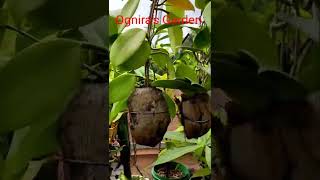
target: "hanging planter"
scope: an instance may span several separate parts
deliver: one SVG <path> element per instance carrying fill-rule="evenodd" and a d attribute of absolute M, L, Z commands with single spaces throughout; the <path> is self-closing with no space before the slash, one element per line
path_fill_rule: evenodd
<path fill-rule="evenodd" d="M 187 138 L 189 139 L 193 138 L 197 138 L 203 135 L 208 132 L 211 127 L 211 116 L 210 99 L 209 95 L 205 93 L 200 93 L 202 94 L 195 94 L 194 96 L 190 97 L 184 95 L 180 96 L 182 97 L 182 101 L 181 102 L 177 102 L 179 105 L 179 109 L 181 117 L 181 122 L 184 127 L 184 131 Z"/>
<path fill-rule="evenodd" d="M 154 88 L 148 87 L 143 88 L 137 88 L 129 98 L 128 103 L 130 126 L 131 133 L 133 138 L 137 144 L 149 146 L 153 147 L 159 143 L 160 143 L 165 133 L 170 122 L 170 117 L 167 104 L 161 90 Z"/>
<path fill-rule="evenodd" d="M 179 108 L 180 113 L 181 117 L 181 122 L 184 127 L 184 131 L 188 139 L 192 138 L 196 138 L 201 136 L 208 132 L 211 127 L 211 119 L 212 113 L 210 101 L 210 97 L 207 93 L 207 89 L 198 84 L 193 84 L 189 81 L 185 79 L 177 79 L 173 80 L 159 80 L 152 83 L 153 86 L 158 87 L 174 89 L 180 89 L 183 93 L 181 96 L 181 100 L 174 98 Z"/>

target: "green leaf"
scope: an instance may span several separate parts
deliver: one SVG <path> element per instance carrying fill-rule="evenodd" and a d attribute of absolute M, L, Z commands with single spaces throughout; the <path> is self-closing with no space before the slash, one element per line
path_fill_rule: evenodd
<path fill-rule="evenodd" d="M 208 167 L 211 169 L 211 148 L 207 146 L 205 148 L 205 156 Z"/>
<path fill-rule="evenodd" d="M 59 146 L 59 140 L 56 133 L 58 130 L 58 124 L 54 123 L 58 118 L 57 114 L 50 117 L 45 115 L 43 121 L 35 123 L 31 125 L 15 131 L 9 152 L 6 159 L 2 176 L 2 180 L 13 180 L 20 179 L 28 165 L 28 162 L 35 158 L 39 158 L 46 155 L 53 153 L 57 151 Z"/>
<path fill-rule="evenodd" d="M 21 24 L 20 23 L 28 14 L 29 13 L 37 9 L 46 3 L 47 0 L 34 0 L 31 2 L 27 0 L 6 0 L 9 10 L 17 24 Z"/>
<path fill-rule="evenodd" d="M 276 46 L 272 39 L 262 25 L 256 22 L 239 9 L 232 7 L 224 7 L 219 13 L 214 20 L 215 22 L 214 34 L 218 34 L 215 37 L 215 47 L 216 51 L 224 51 L 233 52 L 242 49 L 247 51 L 253 54 L 258 60 L 259 65 L 264 68 L 273 69 L 279 69 L 279 62 L 278 62 Z"/>
<path fill-rule="evenodd" d="M 127 18 L 131 18 L 134 14 L 139 4 L 140 0 L 128 0 L 128 1 L 123 8 L 121 12 L 121 16 Z M 121 33 L 125 27 L 126 25 L 127 24 L 123 23 L 118 26 L 118 33 Z"/>
<path fill-rule="evenodd" d="M 113 79 L 109 84 L 109 104 L 115 103 L 116 102 L 121 101 L 129 97 L 133 91 L 135 87 L 136 79 L 135 75 L 131 74 L 123 74 Z"/>
<path fill-rule="evenodd" d="M 66 29 L 79 27 L 87 24 L 105 15 L 107 10 L 105 9 L 108 5 L 108 1 L 94 0 L 89 1 L 85 0 L 67 0 L 69 1 L 61 0 L 47 0 L 45 4 L 35 11 L 29 14 L 31 18 L 29 18 L 32 22 L 36 21 L 49 22 L 53 25 L 60 29 Z"/>
<path fill-rule="evenodd" d="M 127 108 L 127 99 L 120 101 L 114 103 L 111 110 L 109 117 L 109 122 L 111 122 L 117 117 L 118 113 L 119 113 Z"/>
<path fill-rule="evenodd" d="M 196 144 L 197 142 L 197 140 L 195 139 L 188 139 L 186 138 L 184 133 L 182 132 L 184 131 L 178 132 L 180 131 L 167 131 L 164 136 L 164 138 L 172 140 L 174 140 L 182 142 L 186 142 Z"/>
<path fill-rule="evenodd" d="M 145 37 L 146 37 L 146 33 L 141 29 L 135 28 L 127 31 L 121 34 L 120 35 L 116 40 L 111 47 L 110 54 L 110 60 L 113 65 L 118 66 L 126 62 L 127 61 L 143 46 Z"/>
<path fill-rule="evenodd" d="M 55 40 L 57 38 L 57 34 L 56 34 L 58 30 L 55 28 L 46 23 L 41 23 L 41 25 L 39 24 L 35 24 L 26 32 L 32 35 L 38 39 L 42 39 L 40 40 L 51 38 L 49 37 L 53 37 Z M 37 42 L 27 37 L 20 34 L 17 34 L 16 43 L 15 41 L 16 52 L 19 52 L 24 49 Z"/>
<path fill-rule="evenodd" d="M 151 53 L 152 61 L 159 67 L 163 69 L 165 69 L 167 65 L 170 61 L 169 53 L 164 49 L 159 49 L 161 50 L 154 51 Z"/>
<path fill-rule="evenodd" d="M 199 9 L 203 10 L 206 6 L 209 1 L 210 3 L 210 0 L 195 0 L 195 6 Z"/>
<path fill-rule="evenodd" d="M 176 26 L 172 26 L 172 27 L 168 29 L 168 33 L 170 41 L 171 47 L 174 53 L 178 52 L 177 51 L 176 47 L 179 46 L 181 46 L 183 39 L 183 32 L 181 27 Z M 175 7 L 168 5 L 166 5 L 166 10 L 170 12 L 168 16 L 170 19 L 182 17 L 184 16 L 184 11 Z"/>
<path fill-rule="evenodd" d="M 107 16 L 108 18 L 107 24 L 108 28 L 109 32 L 108 30 L 109 36 L 115 35 L 113 34 L 118 34 L 118 27 L 116 23 L 115 22 L 115 17 L 111 16 Z"/>
<path fill-rule="evenodd" d="M 247 61 L 244 62 L 240 60 L 238 60 L 239 56 L 230 55 L 223 57 L 221 56 L 217 58 L 218 54 L 215 54 L 216 58 L 212 61 L 213 83 L 213 87 L 223 89 L 235 102 L 239 103 L 247 110 L 253 111 L 258 108 L 264 107 L 269 100 L 267 96 L 269 93 L 265 85 L 260 80 L 257 73 L 257 69 L 250 65 L 246 65 Z"/>
<path fill-rule="evenodd" d="M 151 53 L 151 49 L 149 43 L 146 41 L 143 42 L 143 43 L 135 53 L 125 62 L 120 65 L 119 66 L 120 69 L 125 71 L 129 71 L 134 70 L 141 67 L 142 66 L 144 66 L 149 57 L 150 53 Z"/>
<path fill-rule="evenodd" d="M 206 23 L 211 33 L 211 2 L 209 2 L 206 6 L 203 12 L 203 16 Z"/>
<path fill-rule="evenodd" d="M 162 164 L 176 159 L 183 156 L 184 155 L 188 153 L 190 153 L 194 151 L 200 147 L 197 145 L 190 145 L 192 146 L 180 147 L 169 149 L 168 149 L 160 155 L 154 164 L 155 165 Z"/>
<path fill-rule="evenodd" d="M 44 164 L 48 161 L 47 159 L 43 159 L 43 160 L 34 161 L 30 161 L 27 169 L 24 175 L 21 180 L 32 180 L 36 177 L 42 166 Z"/>
<path fill-rule="evenodd" d="M 0 130 L 0 134 L 8 132 L 25 126 L 35 121 L 42 121 L 44 115 L 51 115 L 61 111 L 64 100 L 79 87 L 81 75 L 80 64 L 80 48 L 79 44 L 69 40 L 57 39 L 58 40 L 46 41 L 37 43 L 25 49 L 19 53 L 4 67 L 0 73 L 0 82 L 1 86 L 0 93 L 0 119 L 1 123 Z"/>
<path fill-rule="evenodd" d="M 171 119 L 172 117 L 173 119 L 176 115 L 176 107 L 174 101 L 165 93 L 163 93 L 165 99 L 167 103 Z"/>
<path fill-rule="evenodd" d="M 165 29 L 177 26 L 181 26 L 181 24 L 176 24 L 172 23 L 174 24 L 167 23 L 166 24 L 162 24 L 156 29 L 155 34 L 157 34 L 161 31 Z"/>
<path fill-rule="evenodd" d="M 188 0 L 167 0 L 167 4 L 168 4 L 178 9 L 187 10 L 193 10 L 194 12 L 194 7 L 192 3 Z"/>
<path fill-rule="evenodd" d="M 198 82 L 198 78 L 196 72 L 195 74 L 195 69 L 191 69 L 193 68 L 185 64 L 181 63 L 176 66 L 176 74 L 175 72 L 176 78 L 187 78 L 191 80 L 192 82 L 196 83 Z"/>
<path fill-rule="evenodd" d="M 155 87 L 159 87 L 173 89 L 179 89 L 183 91 L 185 93 L 190 94 L 197 93 L 201 93 L 206 92 L 206 89 L 203 87 L 199 85 L 193 84 L 192 85 L 189 83 L 183 80 L 179 79 L 174 79 L 176 80 L 160 80 L 154 81 L 151 85 Z"/>
<path fill-rule="evenodd" d="M 104 17 L 101 17 L 87 25 L 80 27 L 79 30 L 90 44 L 92 44 L 103 47 L 106 46 L 107 46 L 108 42 L 107 25 L 108 21 L 107 16 L 102 16 Z"/>
<path fill-rule="evenodd" d="M 201 168 L 203 169 L 196 170 L 193 174 L 191 178 L 202 177 L 207 176 L 211 174 L 211 169 L 207 168 Z"/>
<path fill-rule="evenodd" d="M 204 48 L 208 48 L 210 46 L 211 42 L 211 37 L 210 37 L 211 35 L 208 28 L 205 28 L 199 32 L 196 36 L 193 44 L 195 48 L 203 49 Z"/>
<path fill-rule="evenodd" d="M 296 100 L 300 100 L 305 98 L 307 94 L 307 91 L 303 85 L 299 82 L 288 75 L 282 72 L 267 70 L 268 71 L 263 71 L 259 73 L 259 77 L 261 77 L 261 81 L 266 84 L 266 88 L 267 87 L 270 94 L 272 94 L 272 98 L 276 100 L 281 100 L 287 101 Z"/>

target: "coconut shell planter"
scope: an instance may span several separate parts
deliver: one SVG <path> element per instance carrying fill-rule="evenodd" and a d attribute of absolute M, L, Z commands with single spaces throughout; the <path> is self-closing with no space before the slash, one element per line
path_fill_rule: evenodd
<path fill-rule="evenodd" d="M 143 88 L 136 88 L 128 100 L 129 117 L 130 123 L 130 128 L 132 136 L 136 143 L 142 145 L 151 146 L 153 147 L 160 143 L 164 135 L 171 120 L 166 101 L 161 90 L 155 88 L 149 87 Z"/>
<path fill-rule="evenodd" d="M 211 127 L 211 110 L 210 97 L 209 95 L 205 93 L 200 93 L 202 94 L 197 94 L 193 96 L 188 96 L 182 95 L 182 100 L 179 104 L 179 109 L 181 117 L 181 122 L 184 127 L 184 131 L 187 138 L 189 139 L 193 138 L 197 138 L 207 133 Z"/>

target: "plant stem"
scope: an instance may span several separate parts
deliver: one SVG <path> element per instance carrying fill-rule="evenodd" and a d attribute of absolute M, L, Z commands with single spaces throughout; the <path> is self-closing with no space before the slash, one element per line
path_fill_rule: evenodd
<path fill-rule="evenodd" d="M 152 42 L 152 38 L 151 40 L 152 34 L 151 36 L 152 32 L 152 27 L 153 23 L 154 13 L 155 10 L 159 0 L 152 0 L 152 2 L 150 11 L 149 20 L 150 18 L 150 23 L 148 25 L 148 29 L 147 33 L 150 45 L 151 48 Z M 149 58 L 145 64 L 145 86 L 148 87 L 149 85 L 149 71 L 150 65 L 150 61 Z"/>
<path fill-rule="evenodd" d="M 39 42 L 40 40 L 32 35 L 17 28 L 10 25 L 0 25 L 0 28 L 8 29 L 9 30 L 14 31 L 26 37 L 27 37 L 32 40 L 36 42 Z"/>

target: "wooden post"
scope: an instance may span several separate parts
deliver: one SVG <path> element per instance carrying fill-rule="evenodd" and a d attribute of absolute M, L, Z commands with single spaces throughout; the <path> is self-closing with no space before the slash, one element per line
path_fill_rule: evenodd
<path fill-rule="evenodd" d="M 109 169 L 108 138 L 108 96 L 107 83 L 99 83 L 87 82 L 83 84 L 79 93 L 74 99 L 65 113 L 62 117 L 62 153 L 63 159 L 59 166 L 60 171 L 59 174 L 60 180 L 107 180 L 109 176 Z"/>

